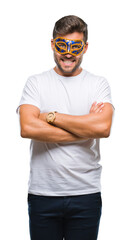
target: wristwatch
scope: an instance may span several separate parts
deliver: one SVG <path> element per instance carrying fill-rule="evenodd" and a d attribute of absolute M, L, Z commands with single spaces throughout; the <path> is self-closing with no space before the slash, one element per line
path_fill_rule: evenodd
<path fill-rule="evenodd" d="M 56 117 L 56 113 L 55 115 L 56 111 L 52 112 L 49 112 L 46 117 L 47 122 L 51 124 L 53 124 L 54 121 Z"/>

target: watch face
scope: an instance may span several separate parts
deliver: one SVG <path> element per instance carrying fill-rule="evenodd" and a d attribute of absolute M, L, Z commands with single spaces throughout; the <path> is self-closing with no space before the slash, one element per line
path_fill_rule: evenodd
<path fill-rule="evenodd" d="M 51 120 L 52 120 L 53 116 L 54 116 L 53 113 L 51 113 L 48 115 L 48 119 Z"/>
<path fill-rule="evenodd" d="M 54 112 L 50 112 L 47 117 L 47 122 L 49 123 L 53 123 L 53 122 L 55 118 Z"/>

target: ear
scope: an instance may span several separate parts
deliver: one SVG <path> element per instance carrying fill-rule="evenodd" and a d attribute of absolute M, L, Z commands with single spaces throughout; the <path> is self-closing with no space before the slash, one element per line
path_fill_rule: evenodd
<path fill-rule="evenodd" d="M 54 49 L 54 41 L 55 40 L 51 39 L 51 47 L 53 51 Z"/>
<path fill-rule="evenodd" d="M 87 41 L 84 48 L 84 52 L 85 54 L 88 48 L 88 42 Z"/>

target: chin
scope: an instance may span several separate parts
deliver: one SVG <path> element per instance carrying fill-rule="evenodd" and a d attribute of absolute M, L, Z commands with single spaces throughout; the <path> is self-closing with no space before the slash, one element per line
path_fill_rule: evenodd
<path fill-rule="evenodd" d="M 74 76 L 78 74 L 79 74 L 80 69 L 80 65 L 82 61 L 82 57 L 84 56 L 79 57 L 79 59 L 78 60 L 74 59 L 72 59 L 73 64 L 74 63 L 73 65 L 75 66 L 69 67 L 64 67 L 62 63 L 62 60 L 66 58 L 62 56 L 58 57 L 56 53 L 54 51 L 54 59 L 58 70 L 61 75 Z"/>
<path fill-rule="evenodd" d="M 76 67 L 72 69 L 65 69 L 61 67 L 60 68 L 57 64 L 58 69 L 64 74 L 68 75 L 72 75 L 79 69 L 76 65 Z"/>

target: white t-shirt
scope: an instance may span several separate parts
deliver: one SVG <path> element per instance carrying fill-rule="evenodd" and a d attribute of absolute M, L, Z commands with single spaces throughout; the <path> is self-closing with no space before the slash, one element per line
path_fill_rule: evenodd
<path fill-rule="evenodd" d="M 31 139 L 30 151 L 31 157 L 29 187 L 28 192 L 36 195 L 57 196 L 80 195 L 98 192 L 101 191 L 100 179 L 101 173 L 101 166 L 99 163 L 100 159 L 99 144 L 99 139 L 89 139 L 71 143 L 53 143 L 39 142 Z M 29 77 L 24 88 L 21 100 L 19 106 L 23 104 L 30 104 L 39 108 L 41 113 L 44 112 L 56 111 L 60 113 L 75 115 L 82 115 L 89 114 L 90 109 L 93 102 L 107 102 L 112 103 L 111 98 L 110 88 L 106 79 L 102 77 L 96 76 L 84 70 L 78 75 L 73 77 L 64 77 L 58 74 L 52 69 L 48 71 Z"/>

